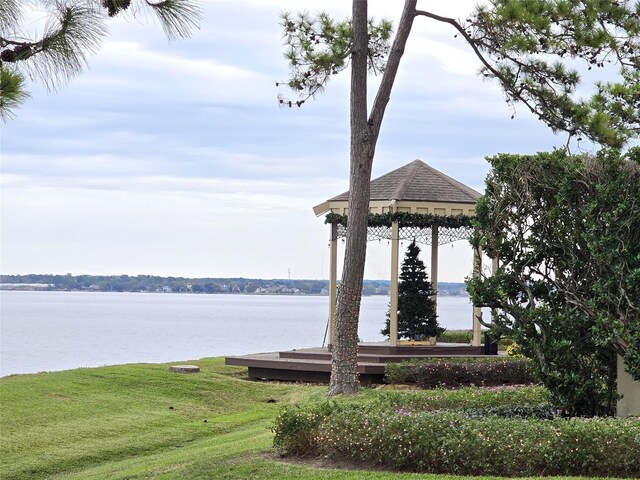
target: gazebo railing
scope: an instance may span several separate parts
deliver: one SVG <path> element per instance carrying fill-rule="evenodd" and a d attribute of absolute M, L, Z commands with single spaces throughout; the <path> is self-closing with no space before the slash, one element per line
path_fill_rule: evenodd
<path fill-rule="evenodd" d="M 443 245 L 461 240 L 465 240 L 470 238 L 473 232 L 473 227 L 469 226 L 464 226 L 460 227 L 438 227 L 438 245 Z M 414 240 L 418 243 L 429 245 L 433 245 L 432 233 L 433 231 L 431 227 L 420 227 L 410 226 L 406 227 L 400 226 L 399 231 L 399 240 Z M 386 240 L 391 240 L 392 236 L 392 230 L 391 226 L 369 226 L 367 232 L 367 241 Z M 338 224 L 337 238 L 346 238 L 346 226 Z"/>

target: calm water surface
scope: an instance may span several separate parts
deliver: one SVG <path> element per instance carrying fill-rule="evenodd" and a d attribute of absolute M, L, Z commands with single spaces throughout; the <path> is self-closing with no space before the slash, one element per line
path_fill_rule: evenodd
<path fill-rule="evenodd" d="M 0 377 L 16 373 L 28 373 L 137 362 L 165 362 L 317 346 L 322 345 L 328 314 L 328 297 L 310 296 L 198 295 L 193 294 L 72 292 L 0 291 Z M 363 297 L 359 335 L 363 341 L 383 341 L 379 331 L 383 327 L 388 306 L 388 296 Z M 471 327 L 471 306 L 465 297 L 441 297 L 439 301 L 438 310 L 440 325 L 450 329 Z"/>

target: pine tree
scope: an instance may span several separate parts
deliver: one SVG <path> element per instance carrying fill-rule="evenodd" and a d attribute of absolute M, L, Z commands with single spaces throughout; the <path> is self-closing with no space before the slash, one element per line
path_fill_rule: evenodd
<path fill-rule="evenodd" d="M 432 284 L 428 279 L 424 263 L 419 258 L 420 249 L 414 241 L 409 246 L 401 268 L 400 281 L 398 288 L 398 337 L 412 340 L 421 340 L 431 337 L 437 337 L 445 330 L 437 324 L 436 305 L 432 297 L 434 293 Z M 380 332 L 387 337 L 390 333 L 390 325 L 389 314 L 387 314 L 386 327 Z"/>
<path fill-rule="evenodd" d="M 398 70 L 414 20 L 419 17 L 450 25 L 456 31 L 455 36 L 465 41 L 481 63 L 483 78 L 497 80 L 510 106 L 521 106 L 530 111 L 555 132 L 564 132 L 579 142 L 583 137 L 599 144 L 620 148 L 640 135 L 640 119 L 638 97 L 640 81 L 640 17 L 636 0 L 490 0 L 475 8 L 465 20 L 457 20 L 417 8 L 418 0 L 406 0 L 392 44 L 390 22 L 377 23 L 368 19 L 368 0 L 352 0 L 352 19 L 337 23 L 326 14 L 313 18 L 303 14 L 296 18 L 284 14 L 282 23 L 291 73 L 288 85 L 301 96 L 296 100 L 281 103 L 299 106 L 324 88 L 332 76 L 351 66 L 350 129 L 349 224 L 347 228 L 341 297 L 336 313 L 336 330 L 329 395 L 350 394 L 358 390 L 357 360 L 358 324 L 366 254 L 371 172 L 380 130 Z M 582 64 L 587 69 L 617 66 L 621 74 L 609 81 L 596 82 L 592 98 L 583 98 L 580 74 L 575 68 Z M 371 108 L 367 101 L 368 71 L 383 74 Z"/>

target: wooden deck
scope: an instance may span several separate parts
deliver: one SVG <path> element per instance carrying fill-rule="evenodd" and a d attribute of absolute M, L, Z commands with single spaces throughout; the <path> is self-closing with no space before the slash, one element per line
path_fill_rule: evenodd
<path fill-rule="evenodd" d="M 331 368 L 331 352 L 325 347 L 317 347 L 278 352 L 260 353 L 241 356 L 225 357 L 225 365 L 248 366 L 248 376 L 252 379 L 299 381 L 319 383 L 329 383 Z M 358 370 L 360 383 L 364 385 L 383 382 L 385 363 L 398 362 L 405 360 L 426 357 L 468 357 L 483 356 L 484 347 L 475 347 L 464 344 L 451 344 L 443 343 L 430 346 L 404 346 L 392 347 L 386 342 L 380 343 L 360 343 L 358 350 Z"/>

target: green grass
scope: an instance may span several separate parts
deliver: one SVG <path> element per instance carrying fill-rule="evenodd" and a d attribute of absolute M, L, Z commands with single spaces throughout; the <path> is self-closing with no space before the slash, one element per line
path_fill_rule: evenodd
<path fill-rule="evenodd" d="M 298 402 L 316 401 L 324 397 L 326 387 L 278 383 L 259 383 L 246 381 L 246 369 L 224 366 L 222 359 L 205 359 L 193 362 L 202 368 L 200 374 L 176 374 L 168 371 L 169 364 L 140 364 L 4 377 L 0 381 L 0 476 L 3 480 L 20 479 L 334 479 L 372 479 L 415 478 L 441 480 L 458 477 L 336 470 L 282 462 L 273 454 L 271 426 L 282 406 Z M 362 395 L 374 397 L 378 392 L 369 389 Z"/>

